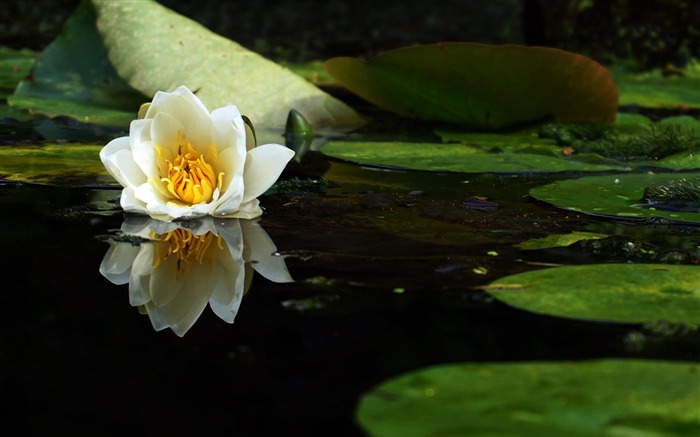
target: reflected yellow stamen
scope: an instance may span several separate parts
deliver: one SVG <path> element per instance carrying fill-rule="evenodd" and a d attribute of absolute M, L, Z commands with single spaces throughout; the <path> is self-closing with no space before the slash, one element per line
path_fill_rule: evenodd
<path fill-rule="evenodd" d="M 218 158 L 215 148 L 211 148 L 206 161 L 204 155 L 195 150 L 190 143 L 186 141 L 182 135 L 178 135 L 176 156 L 171 159 L 165 158 L 166 154 L 160 147 L 156 147 L 156 157 L 160 171 L 160 182 L 171 196 L 176 200 L 187 205 L 210 202 L 216 189 L 221 189 L 224 173 L 215 171 L 218 166 Z"/>
<path fill-rule="evenodd" d="M 157 246 L 153 268 L 157 268 L 160 264 L 170 257 L 175 255 L 178 276 L 182 272 L 187 272 L 192 264 L 195 262 L 202 264 L 206 262 L 212 269 L 216 256 L 216 246 L 220 250 L 224 248 L 221 237 L 217 236 L 210 232 L 202 235 L 195 235 L 191 231 L 178 228 L 173 231 L 163 235 L 154 235 L 154 239 L 160 240 Z M 210 250 L 213 240 L 217 240 L 217 245 Z"/>

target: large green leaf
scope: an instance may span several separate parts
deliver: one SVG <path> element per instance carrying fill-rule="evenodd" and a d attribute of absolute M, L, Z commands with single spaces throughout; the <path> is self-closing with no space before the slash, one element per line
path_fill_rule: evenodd
<path fill-rule="evenodd" d="M 295 109 L 305 116 L 316 129 L 326 128 L 358 127 L 364 122 L 354 110 L 283 67 L 256 54 L 231 41 L 213 33 L 199 24 L 152 1 L 124 2 L 93 0 L 98 17 L 97 25 L 107 47 L 111 61 L 119 73 L 131 86 L 149 96 L 160 90 L 170 91 L 184 84 L 198 95 L 209 109 L 234 104 L 258 126 L 283 128 L 290 109 Z"/>
<path fill-rule="evenodd" d="M 332 141 L 321 146 L 321 151 L 325 154 L 333 157 L 360 163 L 432 171 L 477 172 L 498 172 L 503 173 L 524 172 L 601 171 L 609 170 L 628 171 L 638 167 L 654 167 L 676 169 L 690 169 L 700 167 L 700 154 L 687 153 L 676 155 L 657 161 L 621 162 L 594 154 L 580 153 L 570 157 L 563 155 L 561 149 L 548 140 L 501 134 L 483 134 L 468 134 L 470 139 L 462 138 L 465 144 L 451 144 L 395 142 Z"/>
<path fill-rule="evenodd" d="M 596 215 L 636 220 L 654 218 L 662 218 L 676 221 L 700 223 L 700 212 L 684 211 L 669 211 L 646 206 L 642 200 L 645 188 L 654 183 L 683 178 L 700 178 L 700 171 L 691 173 L 623 174 L 600 176 L 592 176 L 560 181 L 534 188 L 530 191 L 530 195 L 536 199 L 570 210 Z"/>
<path fill-rule="evenodd" d="M 93 9 L 87 3 L 82 3 L 68 21 L 60 34 L 36 59 L 31 76 L 20 82 L 13 95 L 8 97 L 8 103 L 14 107 L 27 109 L 34 113 L 41 113 L 49 116 L 64 115 L 71 116 L 83 122 L 128 126 L 129 121 L 135 117 L 139 107 L 146 99 L 143 95 L 130 88 L 117 74 L 107 58 L 107 54 L 95 26 L 96 17 Z"/>
<path fill-rule="evenodd" d="M 354 93 L 383 108 L 406 116 L 443 121 L 489 129 L 498 129 L 524 122 L 553 117 L 562 122 L 614 122 L 618 103 L 617 89 L 606 69 L 589 58 L 557 49 L 511 45 L 499 46 L 471 43 L 440 43 L 399 49 L 383 53 L 368 61 L 346 57 L 333 58 L 325 62 L 325 67 L 334 79 Z"/>
<path fill-rule="evenodd" d="M 566 317 L 636 323 L 656 321 L 681 322 L 700 326 L 700 267 L 688 265 L 637 264 L 600 264 L 596 265 L 568 266 L 530 271 L 502 278 L 484 288 L 497 298 L 518 308 L 542 314 Z"/>
<path fill-rule="evenodd" d="M 28 76 L 37 56 L 37 53 L 28 49 L 17 50 L 6 47 L 0 47 L 0 98 L 6 98 L 9 94 L 13 93 L 15 88 L 21 80 Z"/>
<path fill-rule="evenodd" d="M 418 370 L 390 379 L 362 397 L 357 410 L 358 421 L 369 435 L 377 437 L 435 437 L 439 436 L 482 437 L 598 437 L 602 436 L 687 437 L 697 436 L 700 431 L 698 385 L 700 381 L 700 367 L 695 363 L 631 360 L 598 360 L 581 362 L 469 363 L 441 365 Z"/>

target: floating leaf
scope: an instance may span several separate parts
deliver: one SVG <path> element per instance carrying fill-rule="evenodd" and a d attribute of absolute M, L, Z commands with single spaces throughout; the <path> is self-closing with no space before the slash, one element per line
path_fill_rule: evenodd
<path fill-rule="evenodd" d="M 634 360 L 598 360 L 567 363 L 544 362 L 512 363 L 464 363 L 435 366 L 407 373 L 384 382 L 361 399 L 356 414 L 361 427 L 372 437 L 471 436 L 475 437 L 520 436 L 554 437 L 643 436 L 692 437 L 700 432 L 698 385 L 700 381 L 700 365 L 693 363 Z"/>
<path fill-rule="evenodd" d="M 333 58 L 325 62 L 325 67 L 334 79 L 354 93 L 385 109 L 407 116 L 473 126 L 488 129 L 499 129 L 520 123 L 553 117 L 562 122 L 614 122 L 617 109 L 617 89 L 606 69 L 594 61 L 581 55 L 551 48 L 518 46 L 514 45 L 499 46 L 471 43 L 440 43 L 404 48 L 383 53 L 368 61 L 346 57 Z"/>
<path fill-rule="evenodd" d="M 530 195 L 536 199 L 567 209 L 588 214 L 636 220 L 655 218 L 660 218 L 683 222 L 700 223 L 700 212 L 666 211 L 646 206 L 642 200 L 645 188 L 651 184 L 674 179 L 685 178 L 690 179 L 700 177 L 700 172 L 686 173 L 640 174 L 624 174 L 600 176 L 592 176 L 560 181 L 534 188 L 530 191 Z"/>
<path fill-rule="evenodd" d="M 500 300 L 518 308 L 537 313 L 565 317 L 635 323 L 658 321 L 678 322 L 696 325 L 700 324 L 700 267 L 687 265 L 638 264 L 601 264 L 597 265 L 568 266 L 530 271 L 502 278 L 483 288 Z"/>
<path fill-rule="evenodd" d="M 186 84 L 211 109 L 234 103 L 256 126 L 283 128 L 291 108 L 302 113 L 316 129 L 327 127 L 356 127 L 364 123 L 359 115 L 352 109 L 287 69 L 248 50 L 236 43 L 213 33 L 199 24 L 152 1 L 122 2 L 93 0 L 98 17 L 97 26 L 104 39 L 112 63 L 131 86 L 149 96 L 160 90 L 169 91 Z"/>
<path fill-rule="evenodd" d="M 145 101 L 146 97 L 131 88 L 119 77 L 107 58 L 107 53 L 95 26 L 95 13 L 87 3 L 81 3 L 60 34 L 37 58 L 31 76 L 20 83 L 12 96 L 8 96 L 8 103 L 13 107 L 26 109 L 52 117 L 59 115 L 71 116 L 82 122 L 123 126 L 128 126 L 129 121 L 135 118 L 139 105 Z"/>
<path fill-rule="evenodd" d="M 568 157 L 562 154 L 561 148 L 536 139 L 521 142 L 517 137 L 513 138 L 507 135 L 491 134 L 474 134 L 474 138 L 481 137 L 468 144 L 452 144 L 392 142 L 332 141 L 321 146 L 320 151 L 329 156 L 359 163 L 422 170 L 464 172 L 495 172 L 502 173 L 582 171 L 592 172 L 610 170 L 627 171 L 641 167 L 650 167 L 676 169 L 688 169 L 700 167 L 700 154 L 686 153 L 671 156 L 658 161 L 640 161 L 622 162 L 591 153 L 581 153 Z M 493 139 L 485 138 L 489 135 L 494 135 Z"/>
<path fill-rule="evenodd" d="M 106 171 L 99 158 L 99 152 L 103 146 L 99 145 L 71 144 L 49 144 L 41 146 L 0 147 L 0 178 L 17 181 L 35 183 L 69 186 L 82 186 L 95 183 L 104 184 L 114 184 L 114 180 Z"/>
<path fill-rule="evenodd" d="M 543 238 L 531 239 L 515 245 L 515 247 L 526 250 L 531 250 L 558 247 L 566 247 L 579 241 L 600 239 L 608 237 L 608 235 L 604 234 L 588 232 L 574 232 L 567 234 L 553 234 Z"/>
<path fill-rule="evenodd" d="M 619 88 L 619 97 L 620 105 L 636 105 L 649 108 L 677 108 L 682 105 L 686 105 L 690 108 L 700 108 L 700 62 L 695 61 L 686 69 L 676 74 L 666 74 L 660 70 L 638 73 L 614 72 L 613 77 Z"/>

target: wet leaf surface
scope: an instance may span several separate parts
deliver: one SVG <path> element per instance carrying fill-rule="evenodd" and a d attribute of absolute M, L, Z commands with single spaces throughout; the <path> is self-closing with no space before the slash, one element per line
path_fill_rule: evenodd
<path fill-rule="evenodd" d="M 700 109 L 700 63 L 696 61 L 690 64 L 688 68 L 675 73 L 666 74 L 660 69 L 647 72 L 635 73 L 614 72 L 613 77 L 619 88 L 619 95 L 620 105 L 636 105 L 651 108 L 678 108 L 685 104 L 688 108 Z"/>
<path fill-rule="evenodd" d="M 502 278 L 483 288 L 501 300 L 516 307 L 541 314 L 564 317 L 634 323 L 658 321 L 687 324 L 693 326 L 700 325 L 700 268 L 693 265 L 630 264 L 594 264 L 582 266 L 570 266 L 532 271 Z"/>
<path fill-rule="evenodd" d="M 700 174 L 696 172 L 681 173 L 635 174 L 621 174 L 601 176 L 590 176 L 562 181 L 534 188 L 530 191 L 530 195 L 539 200 L 567 209 L 598 216 L 604 216 L 630 220 L 646 220 L 663 219 L 673 221 L 693 223 L 700 223 L 700 211 L 667 211 L 645 205 L 643 198 L 645 188 L 654 183 L 682 178 L 697 178 Z"/>
<path fill-rule="evenodd" d="M 700 407 L 697 391 L 700 375 L 697 364 L 638 360 L 595 360 L 582 362 L 460 363 L 434 366 L 407 373 L 384 382 L 362 397 L 357 413 L 360 424 L 370 436 L 426 436 L 449 435 L 472 436 L 562 436 L 639 435 L 692 436 L 700 430 L 700 422 L 696 413 Z"/>

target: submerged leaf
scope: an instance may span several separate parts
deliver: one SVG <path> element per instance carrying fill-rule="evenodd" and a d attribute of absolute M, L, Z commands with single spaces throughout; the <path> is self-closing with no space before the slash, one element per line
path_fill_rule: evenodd
<path fill-rule="evenodd" d="M 290 108 L 303 113 L 316 129 L 327 127 L 346 128 L 357 127 L 363 123 L 361 117 L 351 108 L 285 68 L 246 49 L 234 42 L 213 33 L 199 24 L 164 7 L 153 1 L 123 2 L 92 0 L 98 15 L 97 26 L 104 39 L 112 63 L 131 86 L 149 96 L 158 91 L 171 91 L 182 84 L 193 90 L 210 110 L 233 103 L 258 126 L 284 128 Z"/>
<path fill-rule="evenodd" d="M 369 435 L 377 437 L 474 436 L 551 437 L 574 436 L 579 437 L 618 436 L 694 436 L 700 431 L 700 423 L 697 413 L 700 403 L 697 393 L 700 369 L 696 363 L 631 360 L 599 360 L 575 362 L 464 363 L 441 365 L 421 369 L 387 380 L 361 398 L 356 414 L 360 425 Z"/>
<path fill-rule="evenodd" d="M 354 93 L 383 108 L 405 116 L 442 121 L 488 129 L 498 129 L 521 123 L 552 117 L 562 122 L 614 122 L 617 109 L 617 89 L 606 69 L 594 61 L 581 55 L 551 48 L 509 45 L 499 46 L 471 43 L 440 43 L 399 49 L 383 53 L 368 61 L 346 57 L 333 58 L 325 62 L 325 67 L 334 79 Z"/>

